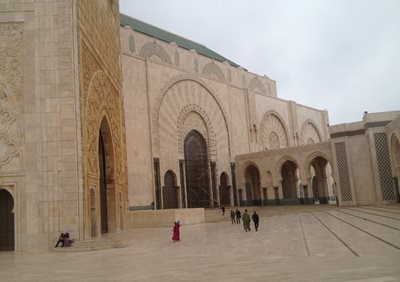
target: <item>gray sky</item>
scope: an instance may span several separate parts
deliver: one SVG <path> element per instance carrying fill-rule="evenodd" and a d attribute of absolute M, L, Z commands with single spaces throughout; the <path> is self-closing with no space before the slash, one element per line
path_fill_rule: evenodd
<path fill-rule="evenodd" d="M 199 1 L 179 0 L 120 0 L 120 12 L 202 44 L 249 70 L 260 75 L 266 75 L 277 82 L 278 97 L 320 109 L 327 109 L 329 113 L 330 125 L 361 120 L 364 111 L 373 112 L 400 110 L 400 0 L 246 0 L 203 0 Z"/>

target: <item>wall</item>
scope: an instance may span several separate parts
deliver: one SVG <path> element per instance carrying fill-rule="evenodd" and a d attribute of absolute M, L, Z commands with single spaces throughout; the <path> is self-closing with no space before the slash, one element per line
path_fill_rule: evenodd
<path fill-rule="evenodd" d="M 76 54 L 76 43 L 74 39 L 75 25 L 75 1 L 63 0 L 55 2 L 41 1 L 30 2 L 17 0 L 0 3 L 0 45 L 2 49 L 0 53 L 0 83 L 6 94 L 6 98 L 2 100 L 15 119 L 8 125 L 7 135 L 11 138 L 6 151 L 13 155 L 0 165 L 0 185 L 11 191 L 15 201 L 16 243 L 16 251 L 43 249 L 51 247 L 61 231 L 68 231 L 75 237 L 79 237 L 79 222 L 78 207 L 79 189 L 81 182 L 79 173 L 81 166 L 79 160 L 80 154 L 77 148 L 80 143 L 80 138 L 76 133 L 79 128 L 75 110 L 79 105 L 75 74 L 77 69 Z M 13 153 L 13 147 L 18 153 Z"/>

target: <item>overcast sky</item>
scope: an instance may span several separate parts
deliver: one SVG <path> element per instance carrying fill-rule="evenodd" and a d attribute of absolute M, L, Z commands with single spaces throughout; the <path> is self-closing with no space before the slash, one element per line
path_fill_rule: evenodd
<path fill-rule="evenodd" d="M 278 97 L 320 109 L 328 109 L 330 125 L 361 120 L 364 111 L 373 112 L 400 110 L 400 0 L 284 0 L 201 0 L 197 1 L 183 0 L 120 0 L 120 12 L 202 44 L 249 70 L 260 75 L 266 75 L 277 82 Z"/>

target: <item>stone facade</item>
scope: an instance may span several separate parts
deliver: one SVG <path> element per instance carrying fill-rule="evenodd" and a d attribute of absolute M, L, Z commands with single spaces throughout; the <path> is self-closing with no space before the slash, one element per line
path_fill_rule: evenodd
<path fill-rule="evenodd" d="M 399 116 L 400 112 L 387 112 L 385 113 L 366 113 L 362 121 L 346 124 L 334 125 L 330 129 L 332 148 L 332 152 L 336 168 L 338 172 L 336 181 L 339 195 L 339 200 L 345 205 L 362 205 L 380 203 L 388 203 L 397 201 L 397 196 L 394 188 L 392 175 L 395 171 L 394 166 L 391 166 L 390 153 L 394 156 L 395 149 L 391 147 L 389 141 L 392 141 L 392 146 L 395 146 L 395 138 L 393 134 L 396 130 L 396 123 L 394 120 Z M 393 131 L 387 132 L 385 127 L 390 125 Z M 393 140 L 388 139 L 392 136 Z"/>
<path fill-rule="evenodd" d="M 70 0 L 44 1 L 5 0 L 0 3 L 0 233 L 0 249 L 26 251 L 51 248 L 61 232 L 68 231 L 75 240 L 98 238 L 104 233 L 140 226 L 166 225 L 178 215 L 188 223 L 203 222 L 203 209 L 183 210 L 181 208 L 244 205 L 318 203 L 332 203 L 337 197 L 340 204 L 392 203 L 398 196 L 398 180 L 400 176 L 400 122 L 397 113 L 367 114 L 361 122 L 328 127 L 328 112 L 277 98 L 276 81 L 249 72 L 233 63 L 205 55 L 201 52 L 136 31 L 134 26 L 120 26 L 119 4 L 117 0 Z"/>
<path fill-rule="evenodd" d="M 128 25 L 121 28 L 121 41 L 123 84 L 125 111 L 125 122 L 127 126 L 127 140 L 129 204 L 132 209 L 150 208 L 155 201 L 157 208 L 163 208 L 162 190 L 165 185 L 164 180 L 166 173 L 172 171 L 178 180 L 186 176 L 180 165 L 185 159 L 184 150 L 184 141 L 190 131 L 195 130 L 204 137 L 207 145 L 210 175 L 213 174 L 211 165 L 215 164 L 214 179 L 211 179 L 210 198 L 213 206 L 221 205 L 221 196 L 219 190 L 222 175 L 227 176 L 230 189 L 229 204 L 238 204 L 239 192 L 232 184 L 237 181 L 232 176 L 232 166 L 235 162 L 235 155 L 292 147 L 303 144 L 316 143 L 327 141 L 329 137 L 327 112 L 311 108 L 277 98 L 275 82 L 267 77 L 262 77 L 251 73 L 240 67 L 235 67 L 226 62 L 221 62 L 199 54 L 193 50 L 187 50 L 178 46 L 174 42 L 168 43 L 136 31 Z M 185 181 L 176 183 L 179 197 L 179 207 L 185 207 Z M 174 57 L 179 57 L 179 65 L 173 62 Z M 240 187 L 242 177 L 238 176 Z M 159 171 L 153 172 L 159 165 Z"/>

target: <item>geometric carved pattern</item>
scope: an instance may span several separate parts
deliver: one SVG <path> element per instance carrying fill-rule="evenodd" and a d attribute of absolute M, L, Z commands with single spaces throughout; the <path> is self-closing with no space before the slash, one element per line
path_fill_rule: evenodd
<path fill-rule="evenodd" d="M 273 113 L 270 113 L 266 115 L 265 114 L 262 121 L 260 130 L 261 142 L 264 150 L 270 150 L 284 148 L 288 147 L 288 140 L 287 136 L 286 131 L 280 119 Z"/>
<path fill-rule="evenodd" d="M 302 145 L 318 143 L 321 142 L 320 134 L 319 133 L 315 126 L 309 121 L 308 121 L 304 123 L 301 129 L 301 137 L 300 141 Z"/>
<path fill-rule="evenodd" d="M 82 94 L 83 131 L 84 135 L 83 139 L 86 159 L 87 161 L 87 173 L 95 179 L 99 177 L 99 155 L 98 151 L 100 124 L 104 115 L 109 123 L 110 133 L 112 139 L 112 143 L 114 151 L 115 177 L 118 183 L 125 183 L 125 167 L 123 151 L 123 130 L 121 116 L 121 108 L 122 104 L 121 97 L 109 78 L 101 69 L 91 53 L 87 48 L 86 44 L 82 43 L 81 54 L 82 58 L 81 60 L 83 69 L 82 72 L 82 87 L 84 90 Z"/>
<path fill-rule="evenodd" d="M 178 119 L 182 110 L 189 105 L 195 105 L 198 107 L 192 110 L 199 114 L 203 119 L 207 126 L 209 137 L 209 142 L 213 142 L 212 140 L 221 140 L 218 146 L 220 153 L 228 153 L 229 156 L 233 156 L 230 126 L 226 118 L 227 114 L 220 101 L 210 86 L 196 76 L 188 74 L 185 74 L 174 77 L 168 81 L 162 89 L 153 106 L 152 123 L 153 147 L 153 156 L 158 157 L 160 153 L 160 135 L 164 136 L 162 142 L 170 144 L 176 144 L 178 131 L 173 134 L 172 128 L 177 128 Z M 207 121 L 217 121 L 211 129 L 211 122 Z M 210 129 L 214 130 L 215 134 L 211 134 Z M 214 146 L 210 143 L 209 146 L 210 150 Z M 183 147 L 179 144 L 179 148 Z M 210 152 L 211 156 L 214 152 Z"/>
<path fill-rule="evenodd" d="M 1 134 L 0 137 L 0 167 L 1 167 L 10 162 L 12 158 L 18 155 L 19 153 L 16 145 L 11 141 L 10 141 L 6 135 Z"/>
<path fill-rule="evenodd" d="M 0 23 L 0 75 L 2 75 L 7 83 L 8 88 L 10 92 L 14 94 L 18 101 L 22 99 L 23 74 L 23 52 L 22 48 L 23 26 L 21 23 Z"/>
<path fill-rule="evenodd" d="M 135 40 L 133 36 L 134 35 L 130 35 L 128 40 L 129 42 L 129 49 L 131 53 L 134 53 L 135 51 Z"/>
<path fill-rule="evenodd" d="M 210 153 L 210 157 L 211 161 L 216 161 L 216 138 L 214 133 L 212 127 L 211 123 L 206 113 L 202 108 L 197 105 L 193 104 L 189 104 L 182 109 L 180 113 L 177 121 L 178 133 L 178 151 L 181 158 L 185 157 L 184 156 L 184 141 L 188 133 L 192 130 L 197 130 L 204 138 L 208 146 Z"/>
<path fill-rule="evenodd" d="M 207 64 L 203 67 L 202 74 L 208 76 L 212 78 L 217 79 L 224 81 L 225 81 L 225 77 L 222 71 L 217 65 L 212 62 Z"/>
<path fill-rule="evenodd" d="M 385 133 L 374 133 L 374 139 L 377 158 L 378 170 L 382 196 L 382 200 L 395 200 L 395 196 L 393 184 L 392 180 L 391 167 L 389 156 L 387 138 Z"/>
<path fill-rule="evenodd" d="M 180 65 L 180 59 L 179 52 L 177 51 L 175 51 L 174 54 L 175 65 L 178 66 Z"/>
<path fill-rule="evenodd" d="M 258 78 L 259 77 L 254 77 L 250 80 L 248 88 L 253 91 L 258 92 L 265 94 L 267 94 L 267 92 L 264 85 L 263 84 Z M 255 90 L 258 89 L 258 91 Z"/>
<path fill-rule="evenodd" d="M 344 142 L 338 142 L 340 143 L 335 143 L 335 149 L 338 167 L 339 181 L 341 193 L 341 200 L 344 201 L 352 201 L 352 196 L 350 180 L 348 166 L 346 150 L 346 147 Z"/>
<path fill-rule="evenodd" d="M 172 64 L 172 63 L 171 59 L 167 53 L 164 49 L 164 48 L 157 44 L 152 42 L 148 42 L 150 43 L 146 43 L 141 49 L 139 53 L 139 56 L 147 58 L 151 58 L 153 55 L 157 57 L 164 63 Z"/>

